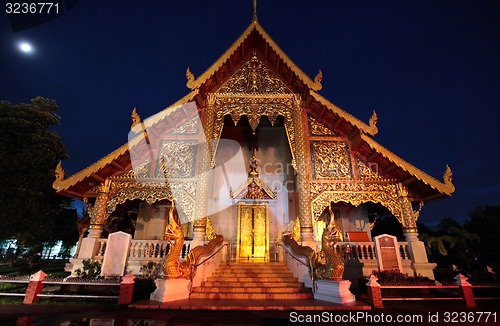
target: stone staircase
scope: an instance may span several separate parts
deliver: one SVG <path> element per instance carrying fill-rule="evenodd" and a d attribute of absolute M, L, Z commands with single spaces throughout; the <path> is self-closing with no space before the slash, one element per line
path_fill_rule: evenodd
<path fill-rule="evenodd" d="M 243 262 L 238 263 L 222 263 L 216 271 L 199 287 L 193 289 L 190 299 L 234 299 L 277 300 L 306 300 L 313 299 L 313 295 L 310 289 L 304 287 L 303 283 L 298 281 L 288 269 L 284 263 L 276 262 L 261 262 L 257 263 Z"/>

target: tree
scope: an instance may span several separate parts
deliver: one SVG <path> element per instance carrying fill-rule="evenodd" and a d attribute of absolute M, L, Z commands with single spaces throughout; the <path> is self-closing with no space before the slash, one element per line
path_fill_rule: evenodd
<path fill-rule="evenodd" d="M 477 234 L 481 240 L 480 247 L 479 245 L 480 251 L 483 255 L 492 254 L 500 254 L 500 206 L 481 206 L 474 209 L 469 215 L 469 220 L 465 223 L 464 227 L 471 232 Z"/>
<path fill-rule="evenodd" d="M 67 155 L 59 135 L 52 128 L 59 125 L 58 107 L 55 101 L 36 96 L 30 103 L 12 104 L 6 101 L 0 101 L 0 152 L 3 158 L 0 162 L 0 174 L 2 182 L 0 184 L 0 239 L 16 239 L 18 248 L 29 248 L 36 253 L 40 251 L 42 243 L 51 240 L 53 233 L 54 219 L 61 212 L 63 199 L 57 195 L 52 187 L 54 179 L 54 169 L 59 161 L 65 159 Z"/>

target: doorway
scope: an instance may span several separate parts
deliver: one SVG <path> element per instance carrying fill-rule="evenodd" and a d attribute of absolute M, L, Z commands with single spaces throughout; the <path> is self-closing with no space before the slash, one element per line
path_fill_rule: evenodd
<path fill-rule="evenodd" d="M 269 228 L 268 207 L 268 203 L 250 203 L 240 202 L 238 205 L 238 228 L 237 251 L 237 261 L 242 261 L 258 262 L 269 261 Z"/>

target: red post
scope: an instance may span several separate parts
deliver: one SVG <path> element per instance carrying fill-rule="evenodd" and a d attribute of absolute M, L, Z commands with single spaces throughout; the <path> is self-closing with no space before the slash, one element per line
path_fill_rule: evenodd
<path fill-rule="evenodd" d="M 43 283 L 44 278 L 48 275 L 41 270 L 36 273 L 30 276 L 30 280 L 28 285 L 23 303 L 26 304 L 31 304 L 35 302 L 38 302 L 40 298 L 39 297 L 38 295 L 42 292 L 44 286 Z"/>
<path fill-rule="evenodd" d="M 120 284 L 120 291 L 118 300 L 118 304 L 121 305 L 126 305 L 130 303 L 132 301 L 133 289 L 135 281 L 134 282 L 135 276 L 132 275 L 134 274 L 129 273 L 124 276 L 122 281 Z"/>
<path fill-rule="evenodd" d="M 372 307 L 376 309 L 380 308 L 384 308 L 383 302 L 382 299 L 381 288 L 380 284 L 377 282 L 378 278 L 374 275 L 372 273 L 368 279 L 367 288 L 367 290 L 369 298 L 369 302 L 372 306 Z"/>
<path fill-rule="evenodd" d="M 460 274 L 457 274 L 459 275 L 455 276 L 456 284 L 460 287 L 464 301 L 466 305 L 468 308 L 472 308 L 476 306 L 476 304 L 472 289 L 472 285 L 468 282 L 467 283 L 467 279 L 464 275 Z"/>

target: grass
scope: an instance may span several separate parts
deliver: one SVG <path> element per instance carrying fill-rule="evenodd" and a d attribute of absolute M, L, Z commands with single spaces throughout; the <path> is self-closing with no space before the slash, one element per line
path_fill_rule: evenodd
<path fill-rule="evenodd" d="M 11 266 L 8 265 L 9 261 L 0 261 L 0 275 L 19 276 L 30 275 L 37 272 L 41 270 L 45 273 L 50 277 L 58 278 L 59 277 L 65 277 L 70 275 L 70 273 L 64 271 L 65 264 L 69 261 L 67 260 L 58 259 L 54 260 L 42 260 L 40 265 L 30 270 L 27 262 L 23 259 L 19 259 Z"/>

